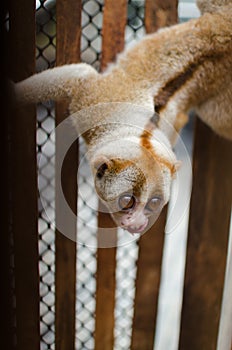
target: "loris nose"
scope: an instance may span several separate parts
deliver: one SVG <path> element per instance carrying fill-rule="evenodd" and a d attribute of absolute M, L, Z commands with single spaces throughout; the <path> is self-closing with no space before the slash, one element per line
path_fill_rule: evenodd
<path fill-rule="evenodd" d="M 122 218 L 121 222 L 122 226 L 126 226 L 126 227 L 130 226 L 139 227 L 144 225 L 148 220 L 146 216 L 144 215 L 143 211 L 139 212 L 135 212 L 133 216 L 130 216 L 132 217 L 126 215 Z"/>

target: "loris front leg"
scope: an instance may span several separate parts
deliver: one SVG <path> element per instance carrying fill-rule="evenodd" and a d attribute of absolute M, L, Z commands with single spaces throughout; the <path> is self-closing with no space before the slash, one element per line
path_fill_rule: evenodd
<path fill-rule="evenodd" d="M 51 99 L 53 100 L 57 100 L 65 98 L 73 98 L 74 95 L 78 93 L 79 86 L 87 79 L 94 79 L 98 74 L 94 68 L 87 64 L 83 63 L 79 64 L 74 64 L 66 65 L 49 69 L 34 75 L 26 79 L 21 82 L 16 83 L 14 89 L 17 103 L 21 104 L 36 103 L 46 101 Z"/>

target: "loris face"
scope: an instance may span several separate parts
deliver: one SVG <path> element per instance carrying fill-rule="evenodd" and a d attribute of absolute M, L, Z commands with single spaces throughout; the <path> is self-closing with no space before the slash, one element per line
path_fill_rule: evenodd
<path fill-rule="evenodd" d="M 169 170 L 155 161 L 155 160 L 145 154 L 138 158 L 131 160 L 120 158 L 108 158 L 104 156 L 98 157 L 94 165 L 96 170 L 95 177 L 95 185 L 98 195 L 108 208 L 111 215 L 118 226 L 123 228 L 131 233 L 142 233 L 152 225 L 157 219 L 160 214 L 162 209 L 167 202 L 169 198 L 170 193 L 171 175 Z"/>

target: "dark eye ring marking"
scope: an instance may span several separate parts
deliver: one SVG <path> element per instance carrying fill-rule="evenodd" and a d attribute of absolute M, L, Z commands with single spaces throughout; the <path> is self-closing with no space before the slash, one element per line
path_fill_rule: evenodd
<path fill-rule="evenodd" d="M 123 194 L 125 195 L 121 195 L 118 200 L 118 203 L 120 210 L 127 211 L 131 209 L 135 206 L 136 200 L 134 196 L 129 194 Z"/>
<path fill-rule="evenodd" d="M 97 169 L 97 173 L 96 175 L 98 179 L 100 179 L 104 176 L 105 172 L 108 168 L 107 164 L 106 163 L 102 163 L 104 164 L 101 164 L 99 168 Z"/>

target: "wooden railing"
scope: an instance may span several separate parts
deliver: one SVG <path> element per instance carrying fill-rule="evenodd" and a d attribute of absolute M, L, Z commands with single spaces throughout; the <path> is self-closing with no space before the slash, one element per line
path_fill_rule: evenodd
<path fill-rule="evenodd" d="M 231 212 L 232 184 L 232 144 L 216 136 L 201 122 L 197 120 L 195 130 L 195 137 L 193 161 L 193 188 L 191 201 L 184 288 L 179 347 L 180 350 L 207 350 L 216 349 L 217 343 L 225 273 Z M 16 326 L 17 348 L 25 350 L 40 349 L 39 314 L 39 290 L 37 208 L 36 149 L 36 115 L 34 107 L 24 107 L 9 113 L 9 141 L 8 154 L 9 158 L 8 203 L 10 210 L 8 221 L 9 234 L 13 236 L 14 271 L 16 306 Z M 131 350 L 153 350 L 156 327 L 157 310 L 164 240 L 164 230 L 166 219 L 166 210 L 164 210 L 158 221 L 139 241 L 139 250 L 131 343 Z M 78 273 L 76 269 L 76 244 L 57 231 L 56 236 L 56 269 L 55 278 L 56 294 L 55 305 L 56 315 L 55 328 L 56 332 L 55 345 L 56 350 L 75 350 L 75 319 L 76 277 Z M 9 9 L 10 23 L 9 33 L 10 37 L 9 75 L 15 82 L 32 74 L 35 70 L 35 0 L 18 0 L 13 1 Z M 115 270 L 116 266 L 116 248 L 99 248 L 97 254 L 95 333 L 95 350 L 113 350 L 114 346 Z M 81 0 L 56 0 L 57 35 L 57 65 L 80 61 L 81 6 Z M 102 67 L 115 58 L 116 54 L 123 49 L 127 6 L 127 0 L 105 0 L 103 26 Z M 145 23 L 147 32 L 153 32 L 159 26 L 169 25 L 177 21 L 177 0 L 156 1 L 147 0 L 145 4 Z M 65 194 L 72 209 L 76 213 L 76 171 L 78 163 L 78 145 L 74 143 L 65 162 L 62 174 Z M 56 109 L 56 120 L 57 126 L 65 117 L 66 103 L 58 103 Z M 99 214 L 99 226 L 110 225 L 110 218 L 104 214 Z M 63 218 L 57 202 L 55 215 Z M 225 335 L 225 345 L 230 342 L 231 333 Z M 159 8 L 162 8 L 163 16 L 159 17 Z M 222 346 L 219 350 L 230 350 Z"/>

